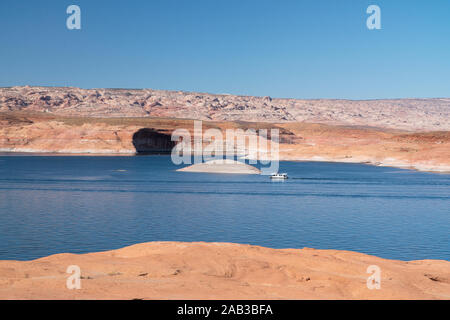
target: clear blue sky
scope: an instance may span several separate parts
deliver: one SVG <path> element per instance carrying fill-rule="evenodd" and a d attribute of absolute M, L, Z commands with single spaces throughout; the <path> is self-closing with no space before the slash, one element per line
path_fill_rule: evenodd
<path fill-rule="evenodd" d="M 88 0 L 84 1 L 46 0 L 0 0 L 0 86 L 29 85 L 62 86 L 74 86 L 86 88 L 146 88 L 254 95 L 269 95 L 275 97 L 368 99 L 414 97 L 450 97 L 450 0 L 421 1 L 405 0 L 272 0 L 148 0 L 144 1 Z M 71 4 L 80 5 L 82 12 L 82 30 L 72 32 L 66 28 L 66 8 Z M 366 8 L 371 4 L 380 5 L 382 15 L 382 30 L 369 31 L 366 27 Z"/>

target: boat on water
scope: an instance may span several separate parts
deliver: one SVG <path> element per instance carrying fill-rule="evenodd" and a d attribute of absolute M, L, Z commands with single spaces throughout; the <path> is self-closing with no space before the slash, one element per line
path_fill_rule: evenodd
<path fill-rule="evenodd" d="M 270 178 L 273 179 L 288 179 L 288 177 L 287 173 L 275 173 L 271 175 Z"/>

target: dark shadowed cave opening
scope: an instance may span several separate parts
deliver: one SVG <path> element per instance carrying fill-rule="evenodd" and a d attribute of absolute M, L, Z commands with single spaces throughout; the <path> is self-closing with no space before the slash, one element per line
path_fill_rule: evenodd
<path fill-rule="evenodd" d="M 173 147 L 175 146 L 176 142 L 171 140 L 171 134 L 158 131 L 152 128 L 143 128 L 136 131 L 133 135 L 132 142 L 136 150 L 136 154 L 170 154 Z"/>

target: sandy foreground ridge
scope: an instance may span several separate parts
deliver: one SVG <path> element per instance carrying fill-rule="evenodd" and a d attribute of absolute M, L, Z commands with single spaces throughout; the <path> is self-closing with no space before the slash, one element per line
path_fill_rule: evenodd
<path fill-rule="evenodd" d="M 450 299 L 450 262 L 439 260 L 406 261 L 389 260 L 350 251 L 303 249 L 272 249 L 256 246 L 226 243 L 212 243 L 150 242 L 110 251 L 77 255 L 73 254 L 59 254 L 31 261 L 0 261 L 0 299 Z M 67 290 L 66 283 L 69 276 L 66 272 L 69 265 L 78 265 L 81 270 L 81 289 Z M 366 283 L 369 275 L 366 271 L 369 265 L 377 265 L 381 270 L 380 290 L 369 290 Z"/>

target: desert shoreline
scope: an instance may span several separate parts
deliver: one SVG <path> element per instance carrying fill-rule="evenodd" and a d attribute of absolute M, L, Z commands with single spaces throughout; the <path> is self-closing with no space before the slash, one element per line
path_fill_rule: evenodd
<path fill-rule="evenodd" d="M 282 161 L 312 161 L 367 164 L 430 172 L 450 173 L 450 131 L 409 132 L 384 128 L 363 128 L 359 126 L 347 126 L 300 122 L 287 123 L 215 121 L 202 121 L 203 132 L 213 128 L 225 132 L 229 129 L 244 132 L 250 130 L 279 130 L 280 141 L 278 158 Z M 163 150 L 165 154 L 170 154 L 172 147 L 171 134 L 178 129 L 186 129 L 195 139 L 194 120 L 171 118 L 111 118 L 71 117 L 39 112 L 0 112 L 0 152 L 33 154 L 102 155 L 129 155 L 140 154 L 157 149 Z M 270 154 L 246 147 L 240 155 L 248 159 L 270 159 Z"/>
<path fill-rule="evenodd" d="M 339 250 L 299 249 L 274 249 L 245 244 L 194 242 L 148 242 L 108 251 L 82 254 L 63 253 L 28 261 L 0 260 L 0 299 L 194 299 L 337 299 L 450 299 L 450 260 L 427 260 L 405 261 L 385 259 L 356 252 Z M 79 266 L 81 273 L 81 290 L 66 288 L 67 279 L 71 274 L 66 272 L 69 265 Z M 380 289 L 368 289 L 367 284 L 367 267 L 375 265 L 381 269 Z"/>
<path fill-rule="evenodd" d="M 326 159 L 318 160 L 317 157 L 307 158 L 302 158 L 280 157 L 279 161 L 284 162 L 311 162 L 334 163 L 338 163 L 361 164 L 373 166 L 398 168 L 399 169 L 442 174 L 450 174 L 450 165 L 427 165 L 402 162 L 398 162 L 394 163 L 390 162 L 384 162 L 376 159 L 370 160 L 353 161 L 348 159 Z M 0 149 L 0 156 L 107 156 L 112 157 L 119 156 L 141 156 L 136 151 L 126 150 L 117 153 L 111 152 L 89 152 L 88 150 L 82 151 L 66 151 L 60 152 L 41 150 L 32 151 L 8 149 Z M 268 160 L 261 158 L 253 158 L 250 160 Z M 167 155 L 169 154 L 151 154 L 152 156 Z"/>

